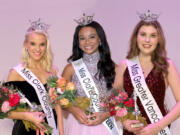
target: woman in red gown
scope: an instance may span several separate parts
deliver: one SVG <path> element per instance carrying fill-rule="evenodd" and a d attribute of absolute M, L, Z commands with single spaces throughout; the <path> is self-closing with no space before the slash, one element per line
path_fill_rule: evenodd
<path fill-rule="evenodd" d="M 157 122 L 152 124 L 149 119 L 139 98 L 137 100 L 137 104 L 141 112 L 142 116 L 146 118 L 148 124 L 146 127 L 134 128 L 131 127 L 131 124 L 138 123 L 138 121 L 129 120 L 123 121 L 124 129 L 124 135 L 134 135 L 132 134 L 141 135 L 155 135 L 170 124 L 180 116 L 180 79 L 179 74 L 175 66 L 171 60 L 167 58 L 166 54 L 165 45 L 165 40 L 164 36 L 163 31 L 160 24 L 157 20 L 158 16 L 149 12 L 146 14 L 140 14 L 140 22 L 136 26 L 132 34 L 130 42 L 130 48 L 127 55 L 126 59 L 131 59 L 137 56 L 139 59 L 140 65 L 142 69 L 145 80 L 146 83 L 160 110 L 164 117 Z M 134 88 L 132 84 L 128 68 L 127 67 L 127 60 L 123 60 L 120 64 L 118 68 L 115 80 L 114 87 L 126 91 L 131 98 Z M 170 86 L 175 98 L 177 102 L 173 109 L 168 113 L 167 112 L 164 105 L 164 101 L 166 89 L 169 85 Z"/>

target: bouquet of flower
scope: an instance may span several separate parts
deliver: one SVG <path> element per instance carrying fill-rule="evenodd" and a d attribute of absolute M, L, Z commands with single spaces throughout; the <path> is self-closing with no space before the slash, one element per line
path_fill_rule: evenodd
<path fill-rule="evenodd" d="M 0 119 L 6 118 L 10 112 L 16 110 L 17 108 L 21 109 L 19 108 L 23 109 L 27 109 L 26 105 L 24 104 L 22 99 L 21 99 L 17 89 L 13 89 L 13 87 L 12 86 L 6 87 L 8 86 L 3 86 L 1 82 L 0 84 Z"/>
<path fill-rule="evenodd" d="M 68 82 L 68 84 L 64 78 L 59 78 L 56 76 L 50 76 L 47 81 L 48 88 L 50 89 L 48 91 L 50 103 L 53 107 L 56 104 L 60 104 L 62 108 L 66 108 L 72 105 L 73 104 L 75 104 L 75 86 L 73 82 Z"/>
<path fill-rule="evenodd" d="M 131 120 L 139 120 L 141 124 L 139 125 L 133 125 L 132 127 L 144 126 L 147 125 L 146 119 L 139 114 L 137 115 L 135 112 L 135 107 L 134 103 L 135 105 L 133 98 L 129 98 L 126 92 L 124 91 L 117 90 L 113 90 L 112 94 L 111 96 L 107 98 L 102 101 L 101 106 L 107 108 L 105 109 L 109 110 L 110 114 L 115 116 L 123 122 L 124 121 L 128 119 Z"/>
<path fill-rule="evenodd" d="M 59 78 L 56 76 L 51 76 L 47 79 L 47 83 L 49 88 L 48 92 L 49 96 L 50 104 L 54 107 L 55 104 L 59 104 L 64 108 L 66 108 L 72 105 L 74 105 L 84 110 L 87 115 L 91 114 L 91 111 L 89 111 L 90 99 L 85 97 L 76 97 L 75 95 L 76 89 L 75 91 L 75 86 L 73 82 L 68 82 L 63 78 Z"/>
<path fill-rule="evenodd" d="M 0 82 L 0 119 L 2 119 L 6 118 L 11 111 L 22 112 L 39 111 L 38 106 L 34 104 L 31 104 L 27 98 L 25 98 L 25 97 L 18 89 L 14 89 L 13 86 L 3 86 Z M 22 121 L 24 124 L 27 131 L 29 131 L 29 129 L 37 130 L 37 127 L 32 123 L 28 121 L 22 120 Z M 50 127 L 47 123 L 43 122 L 42 123 L 47 129 L 48 130 L 44 132 L 47 134 L 47 135 L 52 133 L 52 127 Z M 27 105 L 28 103 L 29 107 Z"/>

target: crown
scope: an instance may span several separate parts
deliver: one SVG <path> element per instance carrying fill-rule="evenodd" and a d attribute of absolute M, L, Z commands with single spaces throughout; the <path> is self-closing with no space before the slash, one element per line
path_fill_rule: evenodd
<path fill-rule="evenodd" d="M 156 14 L 152 13 L 149 9 L 146 13 L 141 13 L 137 12 L 138 15 L 140 19 L 146 22 L 152 22 L 157 20 L 160 14 Z"/>
<path fill-rule="evenodd" d="M 84 14 L 83 12 L 83 17 L 82 17 L 79 19 L 78 20 L 74 19 L 74 21 L 78 23 L 78 25 L 83 26 L 90 24 L 92 22 L 93 22 L 94 13 L 92 16 L 86 16 L 85 12 Z"/>
<path fill-rule="evenodd" d="M 29 20 L 31 26 L 28 28 L 27 32 L 33 32 L 31 31 L 40 32 L 47 35 L 47 31 L 49 28 L 51 26 L 42 22 L 41 21 L 40 17 L 37 21 L 33 21 Z"/>

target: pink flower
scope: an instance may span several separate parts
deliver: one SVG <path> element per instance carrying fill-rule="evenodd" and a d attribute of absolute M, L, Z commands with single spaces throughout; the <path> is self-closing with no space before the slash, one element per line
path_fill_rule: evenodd
<path fill-rule="evenodd" d="M 128 112 L 127 112 L 126 108 L 119 108 L 119 110 L 117 110 L 116 115 L 116 116 L 121 117 L 125 116 L 125 114 L 126 116 Z"/>
<path fill-rule="evenodd" d="M 125 105 L 129 107 L 134 107 L 134 100 L 133 99 L 129 99 L 129 100 L 124 102 L 124 106 Z"/>
<path fill-rule="evenodd" d="M 7 88 L 3 86 L 2 89 L 3 92 L 6 93 L 8 92 L 8 88 Z"/>
<path fill-rule="evenodd" d="M 49 91 L 49 95 L 52 101 L 53 103 L 54 101 L 57 97 L 58 96 L 55 92 L 55 88 L 53 87 L 54 88 L 50 88 Z"/>
<path fill-rule="evenodd" d="M 11 108 L 8 101 L 4 101 L 1 107 L 1 111 L 4 113 L 8 112 Z"/>
<path fill-rule="evenodd" d="M 100 105 L 101 107 L 105 107 L 108 106 L 104 103 L 101 103 L 100 101 Z"/>
<path fill-rule="evenodd" d="M 124 99 L 122 100 L 126 100 L 128 97 L 127 93 L 123 91 L 121 92 L 120 92 L 118 96 L 122 97 Z"/>
<path fill-rule="evenodd" d="M 53 87 L 54 88 L 50 88 L 48 94 L 49 92 L 49 95 L 50 97 L 54 95 L 54 92 L 55 88 Z"/>
<path fill-rule="evenodd" d="M 113 98 L 118 101 L 120 99 L 118 98 L 120 97 L 116 96 Z"/>
<path fill-rule="evenodd" d="M 9 98 L 9 104 L 12 108 L 13 107 L 18 105 L 20 100 L 20 96 L 16 93 L 12 95 L 10 93 Z"/>

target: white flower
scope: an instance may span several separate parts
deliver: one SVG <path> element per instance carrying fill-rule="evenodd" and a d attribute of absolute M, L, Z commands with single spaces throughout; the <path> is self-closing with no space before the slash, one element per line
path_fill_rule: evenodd
<path fill-rule="evenodd" d="M 20 98 L 20 103 L 26 103 L 27 102 L 26 98 L 22 98 L 21 100 Z"/>
<path fill-rule="evenodd" d="M 115 106 L 115 110 L 119 110 L 120 107 L 119 106 Z"/>
<path fill-rule="evenodd" d="M 57 88 L 57 93 L 62 94 L 63 94 L 63 92 L 61 88 Z"/>

